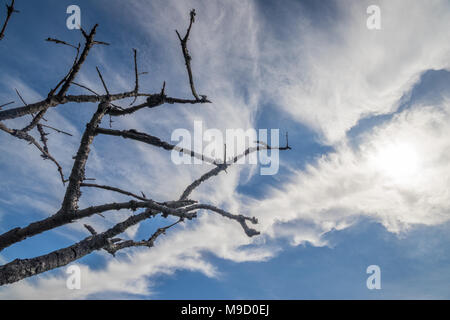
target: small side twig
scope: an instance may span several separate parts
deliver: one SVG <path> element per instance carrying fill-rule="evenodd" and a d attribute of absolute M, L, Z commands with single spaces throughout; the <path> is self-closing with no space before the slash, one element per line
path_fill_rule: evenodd
<path fill-rule="evenodd" d="M 6 106 L 14 103 L 14 101 L 13 101 L 0 105 L 0 110 L 4 107 Z"/>
<path fill-rule="evenodd" d="M 63 44 L 64 45 L 69 46 L 78 50 L 80 48 L 78 47 L 66 42 L 58 39 L 48 37 L 45 41 L 52 42 L 59 44 Z"/>
<path fill-rule="evenodd" d="M 0 130 L 9 133 L 9 134 L 18 138 L 26 141 L 35 146 L 44 156 L 52 161 L 56 166 L 61 178 L 63 184 L 65 185 L 66 180 L 65 179 L 63 173 L 62 168 L 55 158 L 48 153 L 49 152 L 45 150 L 45 148 L 40 145 L 34 138 L 25 131 L 21 130 L 16 130 L 8 128 L 4 125 L 5 124 L 0 123 Z"/>
<path fill-rule="evenodd" d="M 106 85 L 102 75 L 98 67 L 96 67 L 97 72 L 99 77 L 106 92 L 107 96 L 111 95 L 110 94 L 108 89 Z"/>
<path fill-rule="evenodd" d="M 59 133 L 65 134 L 66 135 L 71 136 L 73 135 L 69 133 L 59 129 L 53 127 L 48 125 L 43 124 L 39 124 L 40 126 L 48 128 L 53 130 Z"/>
<path fill-rule="evenodd" d="M 158 229 L 152 234 L 148 240 L 135 241 L 131 240 L 126 240 L 121 242 L 113 243 L 112 238 L 110 244 L 104 248 L 107 252 L 114 256 L 117 251 L 127 248 L 132 247 L 140 247 L 144 246 L 150 248 L 154 246 L 154 244 L 158 237 L 165 234 L 167 230 L 184 221 L 181 217 L 180 219 L 173 223 L 167 226 Z"/>
<path fill-rule="evenodd" d="M 88 183 L 82 183 L 81 182 L 80 187 L 89 187 L 98 188 L 102 189 L 116 192 L 133 197 L 137 199 L 145 201 L 148 200 L 146 197 L 142 197 L 133 193 L 114 187 L 109 186 L 105 185 L 92 184 Z"/>
<path fill-rule="evenodd" d="M 132 102 L 131 101 L 130 106 L 134 104 L 136 101 L 138 96 L 139 88 L 139 75 L 137 63 L 137 50 L 133 48 L 134 56 L 134 61 L 135 79 L 134 98 Z"/>

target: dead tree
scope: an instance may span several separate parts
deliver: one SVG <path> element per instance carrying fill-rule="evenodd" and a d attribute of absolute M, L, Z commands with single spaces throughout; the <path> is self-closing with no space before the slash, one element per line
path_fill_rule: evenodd
<path fill-rule="evenodd" d="M 48 94 L 45 100 L 29 104 L 17 93 L 24 106 L 0 111 L 0 130 L 16 138 L 24 140 L 38 149 L 41 153 L 42 158 L 53 162 L 65 188 L 65 194 L 59 210 L 49 217 L 22 227 L 17 227 L 0 235 L 0 251 L 19 242 L 36 235 L 80 220 L 97 214 L 101 215 L 116 210 L 126 209 L 132 211 L 128 218 L 105 231 L 97 232 L 92 226 L 84 225 L 91 235 L 68 247 L 57 250 L 44 255 L 28 259 L 16 259 L 0 267 L 0 285 L 4 285 L 66 265 L 97 250 L 105 250 L 114 256 L 117 251 L 131 247 L 153 247 L 156 239 L 170 228 L 183 221 L 195 219 L 198 210 L 206 210 L 238 222 L 249 237 L 260 234 L 247 224 L 257 224 L 257 218 L 230 213 L 210 204 L 199 203 L 189 197 L 194 189 L 207 180 L 223 171 L 249 153 L 272 148 L 264 142 L 257 142 L 256 147 L 247 148 L 244 153 L 229 160 L 219 161 L 205 157 L 190 150 L 181 149 L 152 135 L 134 130 L 118 130 L 100 127 L 102 120 L 105 116 L 114 117 L 125 116 L 167 104 L 201 104 L 210 103 L 206 96 L 197 94 L 192 76 L 191 59 L 187 46 L 188 39 L 195 17 L 195 9 L 190 14 L 190 21 L 186 33 L 183 37 L 177 32 L 184 58 L 193 99 L 174 98 L 165 94 L 165 81 L 158 93 L 144 93 L 140 91 L 137 51 L 133 49 L 135 83 L 132 90 L 120 93 L 111 93 L 98 67 L 98 77 L 106 93 L 100 94 L 74 80 L 92 48 L 97 45 L 109 45 L 95 39 L 97 24 L 88 32 L 80 28 L 84 41 L 84 45 L 73 45 L 57 39 L 48 38 L 47 41 L 73 47 L 76 53 L 74 61 L 66 75 Z M 176 150 L 211 163 L 214 167 L 186 187 L 182 195 L 169 202 L 160 202 L 116 187 L 86 182 L 85 170 L 93 141 L 97 135 L 118 136 L 134 140 L 167 150 Z M 45 114 L 53 108 L 66 103 L 96 103 L 98 107 L 85 127 L 69 176 L 66 180 L 62 167 L 51 154 L 47 144 L 47 130 L 54 130 L 63 134 L 70 134 L 64 131 L 42 123 Z M 118 238 L 126 229 L 158 215 L 165 217 L 176 217 L 176 222 L 159 229 L 147 239 L 139 241 Z M 80 209 L 78 205 L 81 194 L 81 188 L 99 188 L 129 196 L 132 200 L 125 202 L 104 204 Z M 29 124 L 22 128 L 14 129 L 7 127 L 2 121 L 26 116 L 33 115 Z M 84 88 L 90 94 L 82 95 L 72 95 L 67 93 L 72 85 Z M 116 103 L 131 97 L 133 102 L 124 108 Z M 35 128 L 39 134 L 39 142 L 29 132 Z M 290 149 L 286 141 L 286 146 L 275 148 L 281 150 Z M 146 102 L 135 104 L 139 97 Z M 0 107 L 6 107 L 10 102 Z"/>

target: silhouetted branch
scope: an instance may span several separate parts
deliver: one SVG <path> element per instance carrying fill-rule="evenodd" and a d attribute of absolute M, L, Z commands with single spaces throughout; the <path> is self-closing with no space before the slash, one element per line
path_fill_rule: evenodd
<path fill-rule="evenodd" d="M 90 187 L 103 189 L 116 192 L 133 197 L 144 201 L 149 200 L 145 197 L 142 197 L 138 195 L 132 193 L 121 189 L 109 186 L 103 185 L 93 184 L 85 183 L 81 183 L 80 186 L 83 187 Z"/>
<path fill-rule="evenodd" d="M 48 128 L 53 130 L 59 133 L 65 134 L 66 135 L 71 136 L 73 135 L 69 133 L 59 129 L 53 127 L 48 125 L 42 124 L 40 124 L 40 126 Z"/>
<path fill-rule="evenodd" d="M 176 29 L 176 33 L 180 41 L 180 43 L 186 67 L 188 74 L 191 91 L 193 95 L 196 100 L 200 100 L 200 99 L 196 91 L 193 79 L 191 64 L 192 57 L 191 57 L 187 48 L 187 44 L 192 26 L 195 20 L 195 16 L 196 14 L 195 9 L 192 9 L 190 13 L 190 22 L 188 28 L 184 37 L 181 37 L 181 36 L 177 30 Z M 202 96 L 202 99 L 206 100 L 206 96 Z"/>
<path fill-rule="evenodd" d="M 44 158 L 48 158 L 49 159 L 55 164 L 59 173 L 63 184 L 65 184 L 65 181 L 63 173 L 62 168 L 56 160 L 30 135 L 24 131 L 7 128 L 4 124 L 0 123 L 0 130 L 6 132 L 15 137 L 26 141 L 33 145 L 43 154 Z"/>
<path fill-rule="evenodd" d="M 48 135 L 44 130 L 42 126 L 43 125 L 37 124 L 37 129 L 40 135 L 40 138 L 43 145 L 43 149 L 47 152 L 45 153 L 49 153 L 48 147 L 47 144 L 48 139 L 45 137 Z M 44 154 L 41 156 L 45 159 L 48 159 L 48 157 Z"/>
<path fill-rule="evenodd" d="M 46 218 L 29 224 L 24 227 L 16 227 L 0 235 L 0 251 L 27 238 L 95 215 L 106 216 L 106 212 L 121 210 L 135 212 L 139 209 L 145 209 L 140 213 L 131 215 L 126 219 L 103 232 L 96 231 L 92 226 L 85 224 L 90 236 L 72 245 L 41 256 L 28 259 L 17 259 L 0 267 L 0 285 L 12 283 L 37 274 L 63 266 L 97 250 L 105 250 L 114 255 L 117 251 L 132 247 L 152 247 L 159 236 L 182 221 L 196 219 L 198 210 L 205 210 L 238 222 L 249 238 L 260 233 L 249 227 L 248 223 L 256 224 L 258 219 L 238 214 L 233 214 L 209 204 L 203 204 L 188 198 L 194 189 L 203 182 L 222 171 L 251 152 L 264 149 L 275 149 L 262 142 L 257 142 L 257 147 L 247 149 L 244 153 L 227 162 L 226 153 L 223 163 L 190 150 L 166 142 L 155 136 L 133 130 L 116 130 L 99 128 L 104 115 L 114 116 L 130 115 L 140 110 L 153 108 L 166 104 L 193 104 L 210 103 L 206 96 L 196 94 L 191 67 L 191 57 L 187 48 L 187 43 L 195 17 L 195 10 L 191 10 L 189 26 L 183 38 L 177 31 L 188 74 L 189 82 L 194 99 L 175 98 L 167 96 L 165 81 L 159 93 L 140 92 L 139 75 L 144 74 L 138 71 L 137 50 L 133 48 L 134 76 L 134 86 L 132 90 L 120 93 L 111 93 L 99 68 L 96 69 L 106 94 L 100 94 L 85 86 L 74 82 L 92 47 L 97 44 L 108 45 L 108 43 L 95 40 L 97 24 L 88 32 L 81 28 L 81 33 L 85 40 L 82 48 L 54 38 L 48 38 L 47 41 L 71 47 L 77 51 L 72 65 L 66 74 L 48 94 L 46 99 L 31 104 L 27 103 L 16 89 L 23 106 L 0 111 L 0 131 L 32 144 L 42 153 L 42 157 L 55 163 L 63 183 L 69 181 L 59 210 Z M 142 142 L 167 150 L 174 150 L 215 165 L 214 168 L 190 184 L 185 190 L 179 200 L 160 202 L 148 198 L 116 187 L 86 182 L 85 172 L 93 141 L 98 134 L 117 136 Z M 67 103 L 97 103 L 97 108 L 86 125 L 81 137 L 68 180 L 64 179 L 62 168 L 49 152 L 46 128 L 68 135 L 72 135 L 64 130 L 40 123 L 48 109 Z M 175 217 L 177 221 L 159 229 L 146 240 L 123 240 L 115 237 L 130 227 L 159 214 L 164 218 Z M 79 209 L 79 202 L 81 195 L 81 187 L 102 189 L 133 197 L 131 201 L 106 203 Z M 11 129 L 4 125 L 1 121 L 19 118 L 30 114 L 34 118 L 22 129 Z M 68 91 L 72 84 L 87 90 L 92 94 L 80 95 L 69 95 Z M 133 97 L 131 104 L 126 108 L 114 105 L 113 102 L 122 100 Z M 42 145 L 29 133 L 36 127 Z M 8 10 L 12 10 L 3 28 L 2 34 L 15 5 L 13 0 Z M 145 102 L 134 105 L 138 97 L 145 97 Z M 286 137 L 286 146 L 276 148 L 280 150 L 290 149 Z M 13 102 L 0 106 L 1 108 Z"/>
<path fill-rule="evenodd" d="M 138 96 L 139 88 L 139 75 L 137 63 L 137 50 L 135 49 L 133 49 L 134 55 L 134 61 L 135 79 L 135 87 L 134 91 L 135 95 L 133 100 L 130 104 L 130 106 L 134 104 Z"/>
<path fill-rule="evenodd" d="M 160 94 L 138 94 L 138 96 L 147 96 L 147 100 L 143 103 L 132 107 L 119 109 L 121 110 L 113 109 L 109 110 L 108 113 L 113 116 L 119 116 L 124 115 L 131 114 L 144 108 L 152 108 L 160 106 L 164 104 L 164 103 L 173 104 L 177 103 L 184 104 L 212 103 L 205 97 L 199 100 L 183 99 L 168 97 L 163 94 L 159 93 Z"/>
<path fill-rule="evenodd" d="M 106 85 L 102 75 L 98 67 L 96 67 L 97 72 L 99 77 L 106 92 L 107 96 L 111 95 L 110 94 L 108 89 Z"/>
<path fill-rule="evenodd" d="M 152 210 L 147 210 L 142 213 L 132 216 L 104 232 L 96 235 L 92 235 L 73 245 L 41 256 L 30 259 L 17 259 L 0 267 L 0 285 L 3 285 L 16 282 L 25 278 L 32 276 L 60 267 L 64 266 L 85 256 L 97 250 L 99 250 L 111 244 L 110 238 L 122 233 L 128 228 L 140 222 L 153 216 L 155 214 Z"/>
<path fill-rule="evenodd" d="M 129 130 L 115 130 L 104 128 L 96 128 L 96 134 L 100 134 L 116 136 L 120 136 L 126 139 L 130 139 L 143 142 L 154 146 L 162 148 L 166 150 L 174 150 L 188 155 L 194 158 L 207 162 L 211 164 L 216 164 L 216 160 L 185 148 L 181 148 L 177 146 L 161 140 L 160 138 L 145 133 L 139 132 L 133 129 Z"/>
<path fill-rule="evenodd" d="M 101 102 L 98 106 L 97 110 L 92 117 L 90 121 L 87 125 L 82 137 L 71 173 L 61 209 L 65 214 L 75 211 L 78 207 L 78 200 L 81 195 L 80 186 L 85 177 L 85 167 L 90 151 L 90 145 L 91 145 L 95 135 L 95 131 L 100 123 L 102 118 L 105 114 L 109 104 L 108 102 Z"/>
<path fill-rule="evenodd" d="M 10 5 L 6 5 L 7 11 L 7 16 L 3 25 L 0 31 L 0 39 L 1 41 L 4 37 L 6 28 L 11 17 L 13 13 L 18 13 L 19 11 L 14 9 L 15 0 L 12 0 Z"/>
<path fill-rule="evenodd" d="M 138 241 L 130 240 L 120 241 L 115 243 L 111 243 L 107 246 L 104 249 L 108 252 L 114 256 L 117 251 L 127 248 L 132 247 L 140 247 L 144 246 L 149 248 L 153 247 L 156 240 L 159 236 L 163 235 L 166 231 L 179 223 L 185 221 L 181 217 L 179 220 L 165 227 L 159 228 L 151 236 L 148 240 L 144 240 Z"/>
<path fill-rule="evenodd" d="M 222 171 L 226 171 L 227 168 L 249 154 L 261 150 L 269 150 L 274 149 L 283 150 L 287 150 L 291 149 L 287 143 L 285 147 L 272 147 L 267 144 L 260 141 L 256 141 L 257 145 L 256 147 L 251 147 L 246 149 L 242 154 L 238 155 L 231 159 L 231 161 L 226 161 L 226 155 L 223 164 L 217 164 L 217 166 L 201 176 L 201 177 L 190 184 L 184 191 L 179 200 L 185 200 L 192 192 L 195 189 L 202 183 L 214 176 L 218 175 Z"/>
<path fill-rule="evenodd" d="M 89 207 L 73 212 L 63 212 L 59 211 L 47 218 L 32 223 L 25 227 L 12 229 L 0 235 L 0 251 L 15 243 L 22 241 L 25 239 L 36 235 L 62 226 L 84 218 L 90 217 L 94 215 L 100 215 L 106 212 L 116 210 L 130 210 L 135 211 L 140 208 L 149 208 L 158 212 L 163 212 L 167 215 L 172 215 L 178 217 L 182 216 L 187 217 L 184 213 L 175 210 L 193 204 L 193 200 L 174 201 L 159 203 L 147 198 L 146 201 L 139 202 L 134 200 L 120 203 L 112 203 Z M 192 218 L 192 214 L 188 215 Z"/>
<path fill-rule="evenodd" d="M 14 101 L 13 101 L 0 105 L 0 111 L 1 109 L 2 108 L 6 106 L 14 103 Z"/>
<path fill-rule="evenodd" d="M 58 250 L 45 255 L 30 259 L 17 259 L 7 264 L 0 267 L 0 285 L 16 282 L 24 278 L 32 276 L 55 268 L 63 266 L 84 256 L 96 250 L 104 249 L 111 250 L 112 255 L 118 250 L 129 247 L 142 245 L 145 243 L 123 242 L 115 248 L 111 241 L 112 238 L 122 233 L 130 227 L 157 214 L 159 207 L 152 210 L 147 210 L 139 214 L 131 216 L 122 222 L 102 233 L 98 234 L 92 228 L 88 228 L 92 235 L 86 238 L 78 243 L 66 248 Z M 257 222 L 256 218 L 251 218 L 240 215 L 233 215 L 223 210 L 210 205 L 195 204 L 190 206 L 178 209 L 172 209 L 165 207 L 163 213 L 174 215 L 180 217 L 177 222 L 164 228 L 160 228 L 150 239 L 146 241 L 146 246 L 151 247 L 158 236 L 162 234 L 169 228 L 186 219 L 190 220 L 196 217 L 196 212 L 193 210 L 204 209 L 209 210 L 240 223 L 247 235 L 251 237 L 260 233 L 247 226 L 246 221 L 256 224 Z M 154 209 L 150 206 L 149 209 Z"/>
<path fill-rule="evenodd" d="M 53 38 L 48 37 L 46 40 L 46 41 L 51 42 L 58 43 L 56 44 L 61 44 L 77 49 L 75 50 L 79 50 L 79 45 L 78 47 L 68 43 L 64 41 Z"/>

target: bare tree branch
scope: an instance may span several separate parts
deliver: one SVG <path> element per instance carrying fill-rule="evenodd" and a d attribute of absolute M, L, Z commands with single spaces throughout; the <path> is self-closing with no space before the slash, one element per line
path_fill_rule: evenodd
<path fill-rule="evenodd" d="M 150 238 L 147 240 L 136 241 L 130 240 L 121 241 L 116 243 L 112 243 L 105 247 L 105 250 L 114 256 L 117 251 L 127 248 L 132 247 L 140 247 L 144 246 L 149 248 L 153 247 L 155 242 L 158 237 L 164 234 L 167 230 L 185 220 L 181 217 L 179 220 L 165 227 L 158 228 L 156 232 L 152 234 Z"/>
<path fill-rule="evenodd" d="M 40 126 L 48 128 L 53 130 L 59 133 L 65 134 L 66 135 L 71 136 L 73 135 L 69 133 L 59 129 L 53 127 L 48 125 L 42 124 L 40 124 Z"/>
<path fill-rule="evenodd" d="M 146 197 L 142 197 L 138 195 L 132 193 L 118 188 L 105 185 L 92 184 L 88 183 L 81 183 L 80 186 L 83 187 L 91 187 L 96 188 L 103 189 L 116 192 L 133 197 L 137 199 L 145 201 L 148 200 Z"/>
<path fill-rule="evenodd" d="M 203 204 L 188 198 L 192 191 L 202 183 L 252 152 L 265 149 L 275 149 L 262 142 L 257 142 L 257 147 L 249 148 L 242 154 L 228 161 L 225 155 L 223 162 L 166 142 L 155 136 L 133 130 L 114 130 L 99 127 L 105 114 L 111 117 L 133 114 L 140 110 L 153 108 L 166 104 L 195 104 L 210 103 L 206 96 L 196 94 L 191 67 L 191 57 L 187 48 L 187 44 L 196 13 L 191 10 L 189 25 L 184 38 L 177 32 L 188 74 L 189 82 L 194 99 L 173 98 L 166 95 L 166 82 L 158 93 L 150 93 L 140 92 L 139 75 L 144 74 L 138 71 L 137 50 L 133 48 L 134 76 L 134 86 L 132 90 L 120 93 L 110 93 L 105 80 L 98 67 L 96 69 L 106 94 L 100 94 L 85 86 L 74 82 L 92 47 L 97 44 L 108 45 L 108 43 L 95 40 L 97 24 L 88 33 L 81 28 L 81 33 L 85 40 L 82 48 L 54 38 L 48 38 L 47 41 L 71 47 L 77 51 L 72 65 L 66 74 L 48 94 L 45 100 L 28 104 L 16 89 L 23 106 L 0 111 L 0 129 L 12 136 L 34 145 L 41 152 L 43 159 L 48 159 L 55 163 L 63 183 L 67 182 L 64 198 L 58 211 L 46 218 L 29 224 L 24 227 L 16 227 L 0 235 L 0 251 L 14 244 L 41 233 L 96 215 L 104 217 L 103 213 L 119 210 L 128 210 L 135 213 L 138 209 L 145 209 L 140 213 L 131 215 L 126 219 L 103 232 L 98 232 L 91 226 L 84 224 L 90 236 L 72 245 L 41 256 L 28 259 L 17 259 L 0 267 L 0 285 L 10 283 L 63 266 L 97 250 L 105 250 L 114 256 L 117 251 L 132 247 L 153 247 L 157 238 L 179 223 L 196 218 L 198 210 L 205 210 L 235 221 L 240 224 L 247 236 L 251 237 L 260 234 L 248 225 L 258 223 L 257 218 L 231 213 L 210 204 Z M 184 191 L 179 200 L 160 202 L 148 198 L 116 187 L 86 182 L 85 172 L 93 141 L 98 134 L 117 136 L 142 142 L 167 150 L 174 150 L 215 165 L 215 167 L 190 184 Z M 49 152 L 46 128 L 71 136 L 68 132 L 40 123 L 48 109 L 67 103 L 97 103 L 97 108 L 84 129 L 72 167 L 69 179 L 65 180 L 61 167 Z M 157 230 L 146 240 L 136 241 L 132 239 L 123 240 L 116 237 L 130 227 L 159 214 L 164 218 L 175 217 L 177 221 Z M 131 201 L 106 203 L 79 209 L 79 202 L 81 195 L 81 187 L 102 189 L 133 197 Z M 11 129 L 4 125 L 1 121 L 19 118 L 27 115 L 33 116 L 30 123 L 22 129 Z M 67 92 L 73 84 L 92 93 L 87 95 L 71 95 Z M 119 107 L 112 102 L 134 98 L 128 107 Z M 35 127 L 40 137 L 41 145 L 30 133 Z M 12 3 L 2 33 L 14 9 L 14 0 Z M 145 97 L 145 102 L 134 105 L 139 97 Z M 286 146 L 275 148 L 281 150 L 290 149 L 286 137 Z M 0 106 L 1 108 L 12 103 L 8 103 Z"/>
<path fill-rule="evenodd" d="M 70 213 L 77 210 L 79 197 L 81 196 L 80 187 L 81 182 L 85 179 L 85 167 L 90 151 L 90 147 L 95 135 L 95 131 L 100 123 L 102 118 L 105 114 L 109 104 L 108 102 L 101 102 L 98 106 L 98 108 L 87 125 L 83 135 L 81 141 L 69 179 L 69 181 L 61 208 L 61 212 L 65 214 Z"/>
<path fill-rule="evenodd" d="M 115 130 L 104 128 L 96 128 L 96 134 L 100 134 L 116 136 L 120 136 L 126 139 L 130 139 L 143 142 L 154 146 L 162 148 L 166 150 L 174 150 L 188 155 L 211 164 L 216 164 L 216 160 L 185 148 L 181 148 L 177 146 L 164 141 L 155 136 L 144 133 L 139 132 L 133 129 L 129 130 Z"/>
<path fill-rule="evenodd" d="M 125 209 L 134 211 L 140 208 L 148 208 L 162 212 L 168 215 L 172 215 L 178 217 L 183 216 L 184 212 L 175 210 L 193 204 L 192 200 L 174 201 L 166 203 L 158 203 L 150 199 L 146 199 L 146 201 L 136 202 L 138 201 L 133 200 L 126 202 L 105 204 L 97 206 L 93 206 L 71 213 L 62 214 L 60 211 L 45 219 L 34 222 L 23 228 L 15 228 L 0 235 L 0 251 L 13 244 L 19 242 L 36 235 L 62 226 L 84 218 L 114 210 L 125 210 Z"/>
<path fill-rule="evenodd" d="M 108 89 L 106 85 L 102 75 L 98 67 L 96 67 L 97 72 L 104 88 L 106 92 L 107 96 L 111 95 L 110 94 Z"/>
<path fill-rule="evenodd" d="M 0 123 L 0 130 L 1 130 L 8 133 L 13 136 L 23 140 L 27 141 L 31 144 L 32 144 L 40 151 L 41 151 L 45 159 L 50 159 L 56 166 L 62 181 L 64 185 L 65 181 L 62 168 L 58 162 L 44 149 L 32 136 L 25 132 L 24 131 L 11 129 L 6 127 L 4 124 Z"/>
<path fill-rule="evenodd" d="M 137 63 L 137 50 L 135 49 L 133 49 L 134 55 L 134 59 L 135 77 L 135 87 L 134 91 L 135 95 L 133 100 L 130 104 L 130 106 L 134 104 L 138 96 L 139 88 L 139 75 Z"/>
<path fill-rule="evenodd" d="M 202 183 L 214 176 L 218 175 L 221 171 L 225 171 L 231 165 L 235 163 L 240 159 L 255 151 L 264 150 L 276 149 L 281 150 L 290 150 L 291 148 L 288 144 L 287 145 L 288 141 L 286 141 L 286 146 L 282 147 L 272 147 L 260 141 L 256 141 L 257 145 L 256 147 L 252 147 L 248 148 L 241 154 L 236 156 L 230 161 L 226 161 L 226 157 L 224 163 L 218 165 L 194 181 L 186 188 L 180 198 L 180 200 L 186 199 L 192 192 L 195 189 Z"/>
<path fill-rule="evenodd" d="M 193 95 L 196 100 L 200 100 L 200 99 L 196 91 L 193 79 L 191 64 L 192 57 L 191 57 L 187 48 L 187 44 L 192 26 L 195 20 L 195 16 L 196 14 L 195 9 L 192 9 L 190 13 L 190 22 L 188 28 L 184 37 L 182 38 L 178 31 L 176 29 L 176 33 L 180 41 L 180 43 L 186 67 L 188 73 L 189 81 L 191 89 Z M 202 99 L 206 100 L 206 96 L 202 96 Z"/>
<path fill-rule="evenodd" d="M 97 23 L 92 29 L 89 35 L 84 34 L 86 39 L 85 45 L 83 50 L 80 56 L 76 62 L 71 69 L 68 76 L 57 95 L 60 97 L 64 96 L 68 90 L 72 82 L 81 68 L 87 57 L 90 50 L 94 44 L 94 39 L 98 25 Z"/>
<path fill-rule="evenodd" d="M 6 28 L 9 21 L 13 13 L 18 13 L 19 11 L 14 9 L 15 0 L 12 0 L 10 5 L 6 5 L 7 11 L 7 16 L 3 25 L 0 31 L 0 39 L 1 41 L 4 37 Z"/>
<path fill-rule="evenodd" d="M 17 259 L 0 267 L 0 285 L 3 285 L 16 282 L 25 278 L 32 276 L 60 267 L 64 266 L 83 257 L 88 254 L 101 249 L 109 245 L 110 241 L 109 239 L 124 232 L 127 228 L 153 216 L 155 213 L 149 209 L 139 214 L 134 215 L 104 232 L 99 234 L 90 236 L 71 246 L 51 252 L 51 253 L 30 259 Z"/>
<path fill-rule="evenodd" d="M 240 215 L 233 215 L 223 210 L 210 205 L 195 204 L 184 208 L 167 210 L 169 211 L 173 210 L 173 215 L 177 215 L 180 219 L 176 223 L 160 229 L 145 242 L 121 242 L 115 247 L 111 243 L 111 238 L 124 232 L 127 228 L 153 216 L 159 211 L 157 210 L 147 210 L 139 214 L 130 216 L 129 218 L 100 234 L 97 234 L 92 228 L 90 231 L 93 235 L 69 247 L 55 251 L 45 255 L 30 259 L 17 259 L 7 264 L 0 267 L 0 285 L 12 283 L 31 276 L 66 265 L 94 251 L 104 248 L 114 255 L 117 250 L 133 246 L 140 246 L 144 245 L 151 247 L 158 236 L 162 234 L 169 228 L 186 219 L 190 220 L 196 217 L 196 212 L 192 213 L 193 210 L 202 209 L 210 210 L 230 219 L 238 221 L 241 225 L 246 233 L 249 237 L 254 236 L 260 233 L 248 227 L 246 221 L 257 223 L 256 218 L 250 218 Z"/>
<path fill-rule="evenodd" d="M 37 124 L 37 129 L 40 135 L 40 138 L 43 145 L 43 149 L 47 152 L 45 153 L 49 153 L 48 147 L 47 144 L 48 138 L 47 140 L 46 135 L 48 135 L 44 130 L 42 126 L 43 125 Z M 48 159 L 48 157 L 44 154 L 41 156 L 45 159 Z"/>
<path fill-rule="evenodd" d="M 64 41 L 53 38 L 48 37 L 45 41 L 52 42 L 59 44 L 63 44 L 64 45 L 69 46 L 78 50 L 80 48 L 76 46 L 75 46 Z"/>
<path fill-rule="evenodd" d="M 94 103 L 109 101 L 111 102 L 135 96 L 133 91 L 128 92 L 119 93 L 107 95 L 66 95 L 61 97 L 53 96 L 44 100 L 26 106 L 0 111 L 0 121 L 13 119 L 44 110 L 49 108 L 58 106 L 58 105 L 72 102 L 79 103 L 89 102 Z M 111 110 L 107 113 L 115 116 L 129 114 L 146 107 L 152 108 L 164 104 L 162 103 L 175 104 L 173 103 L 188 104 L 208 103 L 212 102 L 206 99 L 196 100 L 182 99 L 169 97 L 161 98 L 161 94 L 145 94 L 139 93 L 138 96 L 148 96 L 147 102 L 141 105 L 125 109 L 124 111 L 116 110 Z"/>
<path fill-rule="evenodd" d="M 206 97 L 202 97 L 202 99 L 196 100 L 183 99 L 168 97 L 161 93 L 159 94 L 142 94 L 142 96 L 147 96 L 147 100 L 143 103 L 135 106 L 119 110 L 113 109 L 109 110 L 108 113 L 113 116 L 119 116 L 124 115 L 131 114 L 141 109 L 146 108 L 152 108 L 160 106 L 165 103 L 172 104 L 178 103 L 185 104 L 211 103 Z"/>
<path fill-rule="evenodd" d="M 6 106 L 14 103 L 14 101 L 13 101 L 0 105 L 0 111 L 1 109 L 2 108 Z"/>

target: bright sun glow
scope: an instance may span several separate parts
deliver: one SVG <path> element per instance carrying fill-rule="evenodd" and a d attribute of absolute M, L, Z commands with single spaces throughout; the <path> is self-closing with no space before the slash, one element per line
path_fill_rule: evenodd
<path fill-rule="evenodd" d="M 392 143 L 379 148 L 374 158 L 375 165 L 379 171 L 387 176 L 396 182 L 404 182 L 413 178 L 419 173 L 420 165 L 420 161 L 418 153 L 412 144 L 405 143 Z"/>

